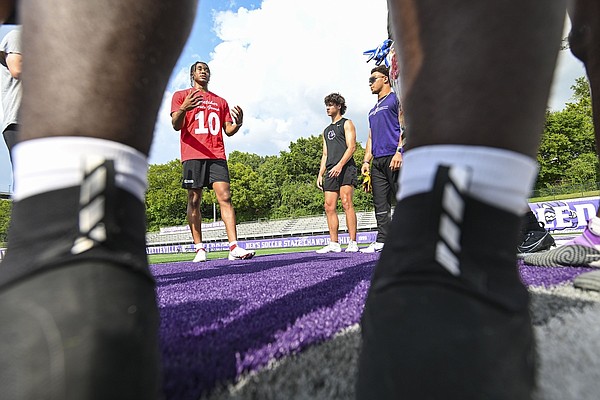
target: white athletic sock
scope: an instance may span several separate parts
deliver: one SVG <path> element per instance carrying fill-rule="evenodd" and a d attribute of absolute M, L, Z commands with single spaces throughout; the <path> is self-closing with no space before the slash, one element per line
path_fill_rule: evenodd
<path fill-rule="evenodd" d="M 198 251 L 204 249 L 203 243 L 201 242 L 197 243 L 195 243 L 194 246 L 195 251 Z"/>
<path fill-rule="evenodd" d="M 49 137 L 21 142 L 14 147 L 13 152 L 15 190 L 13 196 L 16 201 L 39 194 L 60 189 L 77 186 L 83 181 L 85 166 L 98 160 L 113 160 L 115 165 L 117 186 L 131 193 L 143 202 L 147 185 L 147 173 L 148 165 L 146 156 L 135 149 L 126 145 L 108 140 L 86 137 Z"/>
<path fill-rule="evenodd" d="M 430 191 L 433 187 L 435 175 L 439 166 L 459 166 L 469 168 L 472 172 L 467 192 L 470 196 L 486 203 L 518 215 L 524 214 L 527 206 L 527 199 L 537 175 L 538 168 L 536 160 L 522 154 L 507 150 L 480 146 L 452 145 L 432 145 L 409 150 L 404 154 L 403 167 L 400 173 L 399 182 L 400 189 L 397 196 L 398 200 L 417 194 Z"/>

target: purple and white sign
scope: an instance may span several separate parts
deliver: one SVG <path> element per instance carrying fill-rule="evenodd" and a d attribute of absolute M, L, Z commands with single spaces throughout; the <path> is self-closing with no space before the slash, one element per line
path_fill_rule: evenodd
<path fill-rule="evenodd" d="M 577 233 L 583 231 L 587 225 L 587 221 L 597 213 L 599 196 L 567 200 L 545 201 L 544 202 L 530 203 L 529 205 L 539 221 L 543 223 L 545 228 L 552 233 Z"/>
<path fill-rule="evenodd" d="M 276 248 L 304 247 L 317 246 L 326 246 L 329 242 L 329 235 L 320 235 L 318 236 L 280 238 L 249 240 L 239 240 L 240 245 L 246 249 L 253 250 Z M 194 252 L 193 244 L 180 245 L 158 246 L 147 247 L 147 254 L 165 254 L 189 252 Z M 357 243 L 362 244 L 373 243 L 376 239 L 377 231 L 370 231 L 368 232 L 361 232 L 357 233 Z M 228 242 L 208 242 L 203 244 L 209 252 L 222 251 L 228 250 Z M 349 242 L 349 236 L 346 232 L 339 234 L 339 243 L 344 246 Z"/>

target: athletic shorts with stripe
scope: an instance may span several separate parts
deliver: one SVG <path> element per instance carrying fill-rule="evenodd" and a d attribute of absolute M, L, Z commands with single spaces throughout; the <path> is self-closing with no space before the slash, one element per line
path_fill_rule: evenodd
<path fill-rule="evenodd" d="M 185 189 L 200 189 L 205 187 L 212 189 L 213 182 L 230 182 L 227 161 L 219 159 L 192 159 L 183 162 L 183 174 L 182 187 Z"/>

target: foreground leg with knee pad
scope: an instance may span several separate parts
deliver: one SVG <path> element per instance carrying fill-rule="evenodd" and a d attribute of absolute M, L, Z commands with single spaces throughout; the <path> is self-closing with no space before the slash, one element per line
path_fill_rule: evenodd
<path fill-rule="evenodd" d="M 359 363 L 357 394 L 359 399 L 436 399 L 448 397 L 466 399 L 529 399 L 534 386 L 534 342 L 528 307 L 528 294 L 517 274 L 515 250 L 518 240 L 519 216 L 490 206 L 461 193 L 464 174 L 442 167 L 438 172 L 433 190 L 404 198 L 397 206 L 389 236 L 395 239 L 386 245 L 375 271 L 361 323 L 363 342 Z"/>

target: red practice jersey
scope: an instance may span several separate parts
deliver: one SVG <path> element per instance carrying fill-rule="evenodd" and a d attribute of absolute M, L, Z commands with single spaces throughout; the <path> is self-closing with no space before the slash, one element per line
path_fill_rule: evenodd
<path fill-rule="evenodd" d="M 228 104 L 224 99 L 210 92 L 202 92 L 202 101 L 201 105 L 190 111 L 186 112 L 181 130 L 180 138 L 181 148 L 181 162 L 192 159 L 226 159 L 223 137 L 223 128 L 226 121 L 233 122 Z M 179 110 L 184 100 L 195 88 L 190 88 L 173 93 L 171 113 Z"/>

